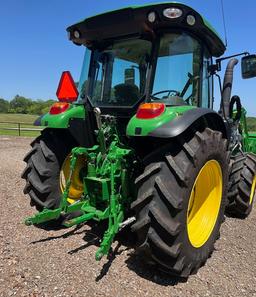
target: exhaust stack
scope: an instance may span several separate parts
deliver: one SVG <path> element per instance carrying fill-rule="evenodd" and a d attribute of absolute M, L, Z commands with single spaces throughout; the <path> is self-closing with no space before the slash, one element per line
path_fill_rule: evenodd
<path fill-rule="evenodd" d="M 228 119 L 229 117 L 229 108 L 231 95 L 233 79 L 233 71 L 235 66 L 237 65 L 238 61 L 237 59 L 233 58 L 228 63 L 225 73 L 223 85 L 221 102 L 220 111 L 222 115 L 225 119 Z"/>

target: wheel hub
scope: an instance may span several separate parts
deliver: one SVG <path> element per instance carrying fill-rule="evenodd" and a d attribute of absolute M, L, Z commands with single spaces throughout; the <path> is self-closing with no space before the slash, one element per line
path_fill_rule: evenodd
<path fill-rule="evenodd" d="M 75 169 L 74 169 L 71 181 L 71 185 L 69 191 L 68 203 L 73 203 L 81 198 L 81 197 L 83 193 L 83 184 L 82 179 L 83 173 L 85 169 L 86 159 L 84 156 L 78 156 Z M 69 177 L 70 173 L 71 154 L 69 154 L 64 161 L 60 172 L 60 188 L 62 193 L 64 192 L 66 185 L 66 183 Z"/>
<path fill-rule="evenodd" d="M 218 216 L 220 208 L 222 197 L 222 172 L 221 168 L 219 164 L 216 160 L 210 160 L 202 167 L 196 179 L 192 188 L 191 193 L 189 200 L 187 214 L 187 229 L 188 235 L 190 242 L 195 248 L 199 248 L 204 245 L 209 238 L 215 226 Z"/>

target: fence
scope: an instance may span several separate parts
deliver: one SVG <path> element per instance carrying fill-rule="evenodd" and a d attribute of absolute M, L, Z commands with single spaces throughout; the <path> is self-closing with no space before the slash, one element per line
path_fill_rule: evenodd
<path fill-rule="evenodd" d="M 18 122 L 12 122 L 4 121 L 0 121 L 0 132 L 2 131 L 6 131 L 7 134 L 11 134 L 7 132 L 10 131 L 17 131 L 17 135 L 20 136 L 21 136 L 22 132 L 29 132 L 27 131 L 34 132 L 39 132 L 43 130 L 44 129 L 40 127 L 34 128 L 32 123 Z M 4 134 L 5 133 L 0 133 L 0 134 Z"/>

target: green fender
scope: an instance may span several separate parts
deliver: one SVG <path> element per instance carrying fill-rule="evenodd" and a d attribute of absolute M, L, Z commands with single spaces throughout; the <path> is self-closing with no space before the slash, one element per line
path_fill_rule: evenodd
<path fill-rule="evenodd" d="M 35 121 L 34 125 L 40 126 L 44 126 L 48 129 L 59 129 L 66 130 L 66 132 L 71 134 L 76 141 L 78 145 L 88 147 L 92 147 L 95 143 L 95 136 L 92 130 L 90 120 L 86 108 L 82 105 L 75 104 L 71 104 L 69 108 L 64 112 L 56 115 L 52 115 L 48 113 L 40 117 Z"/>
<path fill-rule="evenodd" d="M 70 105 L 69 109 L 62 113 L 54 115 L 47 113 L 38 118 L 35 122 L 34 125 L 39 126 L 45 126 L 49 128 L 69 128 L 70 122 L 70 120 L 77 119 L 84 119 L 85 117 L 85 109 L 83 105 Z"/>
<path fill-rule="evenodd" d="M 222 118 L 218 113 L 211 109 L 205 108 L 199 108 L 191 106 L 174 106 L 170 107 L 167 107 L 164 113 L 158 117 L 151 119 L 139 119 L 135 116 L 129 121 L 126 132 L 128 136 L 146 136 L 162 138 L 170 138 L 175 137 L 181 134 L 195 122 L 201 118 L 205 120 L 207 126 L 215 130 L 217 130 L 223 133 L 224 137 L 229 138 L 229 134 L 225 124 Z"/>

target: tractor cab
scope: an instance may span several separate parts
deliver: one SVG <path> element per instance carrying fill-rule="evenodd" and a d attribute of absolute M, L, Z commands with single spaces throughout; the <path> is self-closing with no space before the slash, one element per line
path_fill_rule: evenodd
<path fill-rule="evenodd" d="M 222 41 L 212 27 L 198 13 L 188 6 L 176 3 L 160 4 L 126 8 L 96 16 L 85 20 L 68 28 L 69 37 L 75 44 L 87 46 L 81 77 L 79 84 L 79 96 L 78 103 L 88 99 L 94 107 L 100 107 L 103 112 L 112 113 L 118 110 L 124 110 L 133 113 L 141 102 L 152 102 L 163 103 L 167 106 L 185 106 L 190 105 L 194 106 L 212 108 L 213 96 L 212 77 L 209 72 L 209 67 L 212 63 L 212 56 L 218 57 L 223 54 L 225 47 Z"/>

